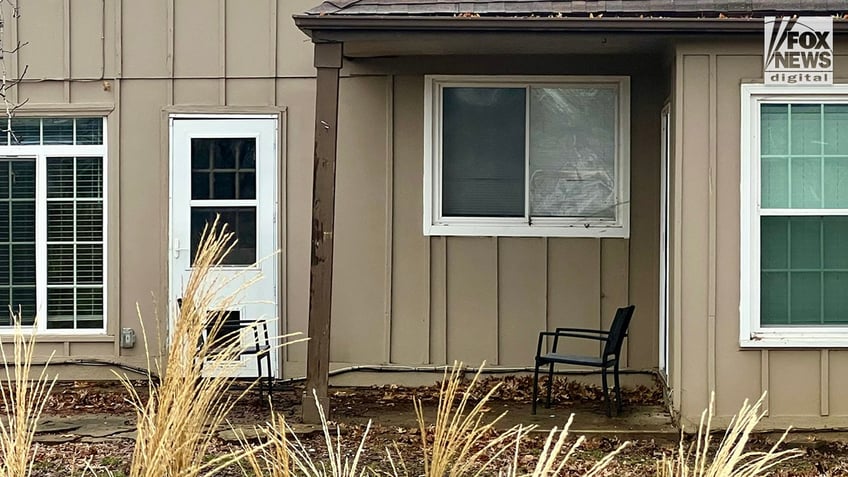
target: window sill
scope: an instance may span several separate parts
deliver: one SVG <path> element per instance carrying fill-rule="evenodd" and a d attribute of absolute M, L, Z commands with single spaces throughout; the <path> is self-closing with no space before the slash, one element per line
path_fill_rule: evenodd
<path fill-rule="evenodd" d="M 838 328 L 821 328 L 813 330 L 782 329 L 754 332 L 747 336 L 740 338 L 740 347 L 751 349 L 776 348 L 848 348 L 848 326 Z"/>
<path fill-rule="evenodd" d="M 75 342 L 91 343 L 108 342 L 114 342 L 116 339 L 115 335 L 83 333 L 78 334 L 68 333 L 64 334 L 46 333 L 35 333 L 25 332 L 24 336 L 35 336 L 37 342 L 42 343 L 52 343 Z M 11 342 L 15 333 L 10 330 L 0 330 L 0 342 Z"/>
<path fill-rule="evenodd" d="M 424 236 L 466 236 L 489 237 L 557 237 L 592 238 L 629 238 L 629 228 L 622 226 L 584 225 L 570 225 L 566 226 L 542 225 L 527 226 L 523 224 L 519 225 L 508 225 L 504 224 L 492 225 L 453 224 L 449 225 L 441 224 L 424 224 Z"/>

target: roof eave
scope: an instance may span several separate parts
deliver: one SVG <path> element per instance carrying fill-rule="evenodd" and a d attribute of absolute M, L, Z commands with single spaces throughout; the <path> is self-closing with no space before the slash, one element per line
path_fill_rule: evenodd
<path fill-rule="evenodd" d="M 301 14 L 293 16 L 296 26 L 312 37 L 312 31 L 435 32 L 588 32 L 596 33 L 695 34 L 735 33 L 740 34 L 763 34 L 763 17 L 743 18 L 628 18 L 623 17 L 601 18 L 487 17 L 394 16 L 350 15 L 311 15 Z M 834 22 L 834 31 L 848 31 L 848 21 L 838 21 Z"/>

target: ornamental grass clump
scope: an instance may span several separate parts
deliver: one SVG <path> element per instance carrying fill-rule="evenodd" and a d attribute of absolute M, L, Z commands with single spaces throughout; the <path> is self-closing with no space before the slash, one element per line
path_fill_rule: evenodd
<path fill-rule="evenodd" d="M 442 477 L 461 477 L 491 475 L 507 477 L 554 477 L 567 468 L 568 461 L 586 438 L 581 437 L 570 445 L 566 445 L 571 418 L 563 430 L 553 429 L 549 434 L 533 471 L 529 473 L 520 473 L 519 449 L 523 447 L 525 439 L 536 426 L 516 426 L 502 431 L 495 427 L 504 414 L 489 419 L 488 412 L 489 399 L 497 390 L 497 385 L 479 399 L 473 397 L 479 386 L 480 370 L 466 386 L 463 379 L 464 369 L 462 363 L 455 363 L 445 374 L 441 384 L 435 422 L 430 425 L 425 417 L 423 404 L 418 398 L 414 402 L 420 434 L 420 455 L 403 454 L 397 445 L 386 450 L 385 462 L 391 470 L 376 470 L 362 463 L 375 460 L 376 456 L 366 454 L 366 442 L 371 425 L 370 421 L 360 439 L 349 443 L 343 442 L 341 430 L 332 431 L 323 411 L 319 406 L 326 452 L 317 452 L 299 439 L 281 415 L 275 414 L 270 423 L 256 429 L 261 449 L 254 452 L 255 447 L 240 433 L 242 444 L 247 454 L 240 464 L 244 475 L 278 477 L 300 476 L 317 477 L 361 477 L 367 475 Z M 626 444 L 601 458 L 584 476 L 600 475 Z M 411 473 L 409 467 L 415 467 Z"/>
<path fill-rule="evenodd" d="M 527 436 L 536 426 L 515 426 L 505 430 L 496 430 L 495 425 L 505 416 L 505 412 L 490 420 L 486 419 L 489 401 L 500 385 L 495 386 L 473 405 L 472 397 L 485 364 L 483 363 L 468 385 L 463 388 L 463 363 L 456 363 L 446 372 L 441 384 L 435 422 L 434 426 L 428 426 L 424 417 L 423 406 L 420 400 L 414 401 L 421 439 L 425 473 L 426 477 L 457 477 L 491 475 L 510 477 L 552 477 L 558 475 L 567 467 L 569 460 L 586 438 L 581 436 L 570 446 L 565 445 L 573 415 L 561 431 L 554 427 L 548 434 L 546 442 L 538 457 L 536 467 L 529 473 L 520 473 L 519 450 Z M 626 442 L 605 456 L 583 475 L 592 476 L 598 475 L 609 466 L 613 459 L 628 443 Z M 503 466 L 501 457 L 509 454 L 513 450 L 511 462 Z"/>
<path fill-rule="evenodd" d="M 227 226 L 219 227 L 217 221 L 205 228 L 178 308 L 170 311 L 177 316 L 171 322 L 173 327 L 167 351 L 167 362 L 158 385 L 148 378 L 148 400 L 141 398 L 127 377 L 120 377 L 136 408 L 137 434 L 130 470 L 130 477 L 188 477 L 211 475 L 262 448 L 257 446 L 209 459 L 217 430 L 237 401 L 255 385 L 256 380 L 240 394 L 232 396 L 227 392 L 238 369 L 233 363 L 238 362 L 241 348 L 241 333 L 253 333 L 249 328 L 220 336 L 227 311 L 236 305 L 246 289 L 259 279 L 239 275 L 228 277 L 210 272 L 220 265 L 235 243 L 232 233 L 227 231 Z M 205 334 L 217 339 L 204 339 Z M 146 333 L 142 330 L 146 347 Z"/>
<path fill-rule="evenodd" d="M 338 427 L 334 434 L 323 410 L 319 403 L 318 408 L 327 454 L 326 459 L 319 461 L 313 457 L 311 450 L 296 435 L 281 414 L 275 413 L 270 423 L 258 430 L 266 445 L 257 452 L 247 452 L 244 460 L 240 464 L 245 476 L 287 477 L 291 476 L 306 477 L 361 477 L 373 475 L 375 471 L 361 464 L 364 456 L 365 446 L 371 424 L 370 420 L 351 458 L 347 457 L 348 451 L 352 446 L 344 442 Z M 247 442 L 242 432 L 240 440 L 244 449 L 251 449 L 251 444 Z M 317 396 L 313 389 L 313 395 L 318 403 Z"/>
<path fill-rule="evenodd" d="M 776 466 L 804 454 L 798 449 L 777 450 L 785 439 L 790 429 L 786 430 L 774 445 L 767 451 L 745 451 L 748 441 L 757 424 L 766 415 L 762 407 L 766 395 L 765 393 L 752 406 L 745 400 L 738 414 L 733 417 L 721 441 L 713 453 L 712 446 L 711 425 L 714 413 L 714 393 L 711 397 L 709 408 L 703 411 L 700 420 L 697 436 L 687 452 L 684 448 L 684 439 L 682 434 L 676 455 L 669 458 L 664 456 L 657 464 L 657 475 L 663 477 L 750 477 L 766 475 Z"/>
<path fill-rule="evenodd" d="M 0 396 L 5 411 L 0 421 L 0 477 L 23 477 L 32 475 L 37 449 L 32 447 L 38 423 L 57 378 L 48 376 L 46 363 L 38 370 L 33 369 L 36 345 L 34 324 L 31 330 L 22 326 L 20 313 L 10 312 L 10 318 L 14 323 L 14 332 L 11 342 L 0 343 L 0 354 L 3 360 L 4 380 L 0 385 Z M 52 353 L 47 362 L 52 358 Z"/>

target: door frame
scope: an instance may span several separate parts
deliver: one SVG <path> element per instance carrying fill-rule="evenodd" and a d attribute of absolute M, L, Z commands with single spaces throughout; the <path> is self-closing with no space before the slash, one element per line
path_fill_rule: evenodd
<path fill-rule="evenodd" d="M 669 234 L 670 230 L 669 217 L 669 193 L 670 179 L 669 175 L 671 154 L 671 102 L 666 102 L 662 108 L 660 117 L 661 125 L 660 190 L 660 219 L 659 242 L 659 346 L 658 367 L 662 376 L 668 381 L 669 371 L 669 276 Z"/>
<path fill-rule="evenodd" d="M 286 167 L 284 142 L 287 125 L 286 109 L 278 107 L 260 107 L 245 111 L 234 111 L 230 108 L 204 106 L 190 107 L 181 106 L 163 109 L 165 134 L 167 138 L 164 149 L 168 157 L 168 168 L 166 174 L 168 201 L 167 257 L 165 261 L 167 277 L 167 319 L 166 346 L 170 341 L 176 315 L 172 292 L 175 286 L 172 267 L 174 252 L 173 219 L 174 215 L 173 192 L 174 149 L 175 144 L 174 125 L 175 120 L 202 120 L 207 119 L 218 120 L 263 119 L 273 120 L 275 129 L 273 146 L 275 186 L 273 196 L 273 249 L 276 255 L 267 258 L 256 257 L 260 259 L 272 260 L 275 264 L 272 273 L 275 282 L 274 291 L 276 303 L 275 310 L 276 336 L 271 336 L 272 342 L 276 341 L 278 346 L 281 338 L 286 332 L 286 323 L 282 315 L 286 305 L 284 292 L 287 288 L 286 278 L 285 241 L 287 233 L 283 200 L 286 195 Z M 279 347 L 271 352 L 272 376 L 279 379 L 284 375 L 285 348 Z"/>

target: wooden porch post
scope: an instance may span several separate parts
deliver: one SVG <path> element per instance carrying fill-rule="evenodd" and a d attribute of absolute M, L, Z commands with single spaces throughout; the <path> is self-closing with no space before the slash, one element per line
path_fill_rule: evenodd
<path fill-rule="evenodd" d="M 302 401 L 302 418 L 304 423 L 319 424 L 320 418 L 313 394 L 314 389 L 325 412 L 329 415 L 328 383 L 329 373 L 332 282 L 336 160 L 337 156 L 337 130 L 339 87 L 339 72 L 342 65 L 342 43 L 315 43 L 314 48 L 314 65 L 317 70 L 314 161 L 310 287 L 307 356 L 307 379 Z"/>

